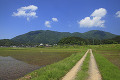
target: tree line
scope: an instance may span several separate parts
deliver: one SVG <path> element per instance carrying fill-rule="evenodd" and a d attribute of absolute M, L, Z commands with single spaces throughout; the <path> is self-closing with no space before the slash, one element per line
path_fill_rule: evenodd
<path fill-rule="evenodd" d="M 120 36 L 117 36 L 117 37 L 110 39 L 106 39 L 102 40 L 98 39 L 85 39 L 78 37 L 69 37 L 63 38 L 56 44 L 61 45 L 66 45 L 64 44 L 71 45 L 93 45 L 108 44 L 120 44 Z M 8 39 L 3 39 L 1 40 L 0 41 L 0 46 L 4 46 L 2 47 L 7 46 L 5 47 L 16 46 L 23 47 L 28 46 L 35 47 L 33 46 L 41 44 L 39 43 L 24 43 L 15 41 Z"/>
<path fill-rule="evenodd" d="M 66 45 L 64 44 L 73 45 L 94 45 L 107 44 L 120 44 L 120 36 L 117 36 L 117 37 L 110 39 L 106 39 L 102 40 L 98 39 L 85 39 L 78 37 L 69 37 L 61 39 L 58 43 L 60 45 Z"/>

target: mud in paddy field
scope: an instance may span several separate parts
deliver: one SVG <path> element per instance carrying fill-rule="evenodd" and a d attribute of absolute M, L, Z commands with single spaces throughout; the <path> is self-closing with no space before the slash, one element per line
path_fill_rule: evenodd
<path fill-rule="evenodd" d="M 9 56 L 8 57 L 4 57 L 0 56 L 0 80 L 13 80 L 25 75 L 25 74 L 30 72 L 36 69 L 40 68 L 40 66 L 37 66 L 25 63 L 25 62 L 17 60 Z"/>
<path fill-rule="evenodd" d="M 18 78 L 22 77 L 27 74 L 35 70 L 45 66 L 46 65 L 48 65 L 61 60 L 71 55 L 74 52 L 70 53 L 72 52 L 64 52 L 64 51 L 62 52 L 58 51 L 54 52 L 50 51 L 51 52 L 47 51 L 47 52 L 39 50 L 40 49 L 36 50 L 34 49 L 30 50 L 30 49 L 25 50 L 27 49 L 19 50 L 7 49 L 3 49 L 1 50 L 0 51 L 0 80 L 14 80 Z"/>
<path fill-rule="evenodd" d="M 119 67 L 120 70 L 120 49 L 117 49 L 113 50 L 103 50 L 98 52 L 103 55 L 105 57 L 111 62 L 115 65 Z"/>

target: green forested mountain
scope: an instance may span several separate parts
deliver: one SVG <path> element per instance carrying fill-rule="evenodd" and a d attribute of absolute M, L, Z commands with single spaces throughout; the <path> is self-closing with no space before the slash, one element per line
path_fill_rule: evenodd
<path fill-rule="evenodd" d="M 85 35 L 87 39 L 97 39 L 101 40 L 106 39 L 115 38 L 113 37 L 117 36 L 111 33 L 97 30 L 93 30 L 89 31 L 82 34 Z"/>
<path fill-rule="evenodd" d="M 11 39 L 14 41 L 16 41 L 22 43 L 36 43 L 34 44 L 39 43 L 46 43 L 53 44 L 59 42 L 62 38 L 69 37 L 80 37 L 84 39 L 99 39 L 100 40 L 112 38 L 116 37 L 116 35 L 112 34 L 111 33 L 97 30 L 94 30 L 83 33 L 76 32 L 72 33 L 66 32 L 61 32 L 46 30 L 40 30 L 36 31 L 32 31 L 22 35 L 17 36 Z"/>
<path fill-rule="evenodd" d="M 60 32 L 45 30 L 47 31 L 41 30 L 37 31 L 32 31 L 25 34 L 21 35 L 18 36 L 13 38 L 12 40 L 19 42 L 26 43 L 47 43 L 52 44 L 56 43 L 61 39 L 65 37 L 71 36 L 71 33 L 67 32 Z"/>

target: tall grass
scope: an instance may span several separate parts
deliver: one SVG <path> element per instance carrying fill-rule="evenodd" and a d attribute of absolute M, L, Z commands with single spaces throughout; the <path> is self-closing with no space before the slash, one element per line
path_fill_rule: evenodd
<path fill-rule="evenodd" d="M 81 70 L 78 72 L 76 77 L 75 80 L 86 80 L 88 77 L 88 72 L 90 59 L 90 53 L 88 53 L 84 61 L 82 67 L 81 65 Z"/>
<path fill-rule="evenodd" d="M 120 80 L 120 69 L 109 61 L 104 57 L 100 54 L 95 53 L 94 55 L 99 69 L 102 76 L 102 80 Z"/>

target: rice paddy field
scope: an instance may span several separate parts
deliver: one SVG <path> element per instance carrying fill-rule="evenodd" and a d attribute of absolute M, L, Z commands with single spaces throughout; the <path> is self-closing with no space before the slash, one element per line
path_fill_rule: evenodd
<path fill-rule="evenodd" d="M 11 80 L 19 78 L 30 72 L 50 64 L 52 64 L 61 60 L 72 55 L 73 54 L 77 54 L 75 53 L 80 52 L 80 49 L 63 49 L 65 48 L 61 49 L 57 48 L 58 49 L 50 48 L 0 48 L 0 80 L 9 80 L 7 79 Z"/>
<path fill-rule="evenodd" d="M 95 58 L 99 69 L 102 76 L 102 80 L 119 80 L 120 78 L 120 45 L 118 44 L 112 44 L 110 45 L 102 45 L 92 46 L 92 47 L 94 51 Z"/>
<path fill-rule="evenodd" d="M 48 48 L 0 48 L 0 80 L 12 80 L 16 79 L 21 80 L 30 80 L 28 79 L 35 80 L 61 80 L 62 78 L 82 57 L 88 49 L 92 49 L 96 60 L 97 65 L 100 71 L 101 77 L 102 75 L 102 80 L 119 80 L 120 78 L 120 44 L 111 44 L 109 45 L 96 45 L 78 46 L 62 46 L 64 47 L 59 46 Z M 83 64 L 81 72 L 79 71 L 76 79 L 79 80 L 80 77 L 82 80 L 86 80 L 86 77 L 90 75 L 86 72 L 88 72 L 89 58 L 90 55 L 88 55 Z M 81 76 L 81 73 L 85 73 L 83 74 Z"/>
<path fill-rule="evenodd" d="M 118 44 L 113 44 L 111 45 L 104 45 L 94 46 L 93 51 L 94 49 L 96 53 L 100 54 L 110 61 L 112 63 L 118 67 L 120 70 L 120 45 Z"/>

